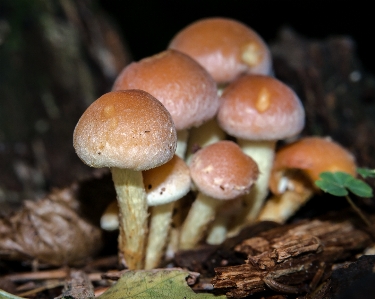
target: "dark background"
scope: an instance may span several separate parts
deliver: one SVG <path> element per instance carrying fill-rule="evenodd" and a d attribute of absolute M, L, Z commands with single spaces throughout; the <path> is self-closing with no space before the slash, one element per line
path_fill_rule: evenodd
<path fill-rule="evenodd" d="M 255 30 L 269 43 L 274 39 L 282 26 L 289 26 L 299 33 L 307 37 L 321 39 L 333 35 L 342 35 L 351 36 L 356 42 L 359 56 L 367 70 L 375 71 L 375 62 L 373 55 L 375 48 L 373 41 L 374 19 L 370 5 L 360 1 L 328 1 L 264 0 L 260 1 L 220 0 L 191 1 L 187 0 L 173 1 L 154 1 L 140 0 L 134 1 L 112 0 L 100 0 L 99 4 L 115 21 L 119 26 L 136 60 L 149 56 L 165 49 L 172 37 L 181 29 L 194 21 L 205 17 L 220 16 L 234 18 L 247 24 Z"/>
<path fill-rule="evenodd" d="M 363 1 L 259 0 L 248 1 L 242 0 L 163 1 L 159 0 L 0 0 L 0 202 L 10 199 L 35 198 L 46 191 L 53 187 L 63 187 L 75 180 L 84 178 L 93 171 L 79 160 L 72 147 L 72 133 L 79 118 L 88 105 L 102 94 L 109 91 L 118 72 L 128 63 L 163 51 L 177 32 L 193 22 L 202 18 L 220 16 L 238 20 L 252 27 L 270 46 L 279 43 L 278 33 L 287 25 L 302 36 L 310 39 L 302 50 L 309 59 L 300 61 L 301 67 L 298 72 L 279 63 L 278 76 L 282 80 L 281 73 L 289 79 L 288 83 L 305 99 L 307 94 L 314 93 L 315 98 L 310 104 L 309 124 L 305 134 L 317 133 L 308 129 L 317 124 L 323 129 L 318 133 L 337 137 L 345 146 L 357 145 L 354 152 L 359 152 L 364 161 L 372 160 L 375 145 L 364 147 L 372 142 L 375 105 L 375 81 L 368 74 L 363 74 L 364 79 L 370 77 L 370 83 L 364 80 L 355 86 L 338 70 L 348 65 L 355 70 L 363 70 L 357 63 L 351 66 L 351 60 L 343 62 L 338 50 L 324 40 L 336 36 L 347 36 L 354 40 L 357 50 L 349 49 L 349 58 L 358 56 L 365 70 L 375 75 L 373 32 L 373 13 L 369 5 L 364 5 Z M 348 108 L 359 112 L 344 116 L 343 110 L 336 109 L 332 120 L 327 118 L 328 113 L 324 110 L 326 96 L 337 91 L 326 85 L 333 82 L 326 78 L 334 78 L 334 86 L 348 85 L 344 96 L 361 108 Z M 334 122 L 351 124 L 368 119 L 367 114 L 371 119 L 363 125 L 363 144 L 359 143 L 357 133 L 349 133 L 343 129 L 333 131 L 327 124 Z M 51 100 L 59 110 L 59 115 L 49 115 L 45 107 Z M 310 55 L 311 38 L 319 41 L 318 54 Z M 314 66 L 318 64 L 320 77 L 311 77 Z M 290 55 L 283 62 L 291 61 L 295 52 L 285 51 Z M 102 16 L 103 10 L 112 22 Z M 297 47 L 289 44 L 288 50 Z M 112 23 L 116 24 L 117 30 L 113 28 Z M 374 165 L 366 162 L 362 165 Z"/>

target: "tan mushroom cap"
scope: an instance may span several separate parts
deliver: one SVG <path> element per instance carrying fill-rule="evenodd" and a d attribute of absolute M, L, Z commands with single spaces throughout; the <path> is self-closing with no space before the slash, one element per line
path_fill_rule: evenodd
<path fill-rule="evenodd" d="M 79 158 L 86 164 L 92 167 L 113 167 L 131 169 L 136 171 L 149 169 L 164 164 L 173 157 L 176 147 L 176 131 L 171 116 L 165 107 L 155 98 L 147 92 L 139 90 L 125 90 L 106 93 L 90 105 L 80 118 L 75 128 L 73 136 L 73 145 Z"/>
<path fill-rule="evenodd" d="M 233 199 L 248 193 L 253 184 L 257 179 L 259 171 L 256 162 L 250 157 L 242 152 L 241 148 L 235 143 L 231 141 L 220 141 L 203 148 L 194 154 L 190 166 L 190 170 L 191 176 L 199 191 L 211 197 L 224 200 Z"/>
<path fill-rule="evenodd" d="M 131 89 L 141 89 L 147 91 L 161 101 L 171 114 L 177 130 L 181 130 L 189 128 L 193 126 L 198 126 L 204 122 L 214 117 L 218 109 L 219 105 L 216 83 L 206 70 L 190 57 L 177 51 L 171 50 L 167 50 L 153 56 L 142 59 L 138 62 L 134 62 L 124 68 L 117 78 L 113 86 L 113 90 Z"/>
<path fill-rule="evenodd" d="M 169 203 L 177 200 L 181 198 L 189 192 L 191 185 L 191 180 L 189 167 L 187 165 L 181 158 L 175 155 L 172 159 L 166 163 L 158 167 L 149 170 L 143 171 L 143 179 L 145 188 L 147 195 L 147 202 L 149 206 L 154 206 Z"/>
<path fill-rule="evenodd" d="M 342 146 L 329 138 L 317 137 L 305 137 L 285 146 L 278 151 L 275 156 L 275 160 L 270 179 L 270 188 L 273 193 L 276 194 L 280 193 L 278 185 L 280 180 L 288 170 L 295 169 L 300 170 L 313 182 L 319 179 L 319 173 L 327 171 L 333 172 L 340 171 L 356 176 L 356 165 L 354 156 Z"/>
<path fill-rule="evenodd" d="M 267 75 L 271 73 L 271 55 L 268 47 L 260 36 L 252 29 L 239 21 L 226 18 L 215 17 L 199 20 L 189 25 L 180 31 L 170 42 L 169 48 L 175 49 L 187 54 L 199 62 L 210 73 L 217 83 L 224 83 L 231 82 L 240 75 L 246 73 L 264 74 Z"/>
<path fill-rule="evenodd" d="M 283 83 L 275 78 L 269 76 L 257 75 L 245 75 L 232 82 L 224 91 L 221 98 L 222 102 L 218 114 L 218 121 L 221 127 L 228 133 L 233 136 L 247 140 L 275 140 L 284 139 L 296 135 L 303 129 L 305 122 L 305 116 L 304 109 L 300 100 L 293 90 Z"/>

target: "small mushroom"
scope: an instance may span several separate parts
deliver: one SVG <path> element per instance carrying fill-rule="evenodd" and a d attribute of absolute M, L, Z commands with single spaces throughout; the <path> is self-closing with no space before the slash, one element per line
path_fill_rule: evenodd
<path fill-rule="evenodd" d="M 315 181 L 319 179 L 319 174 L 326 171 L 333 172 L 340 171 L 356 176 L 356 165 L 354 156 L 343 147 L 329 138 L 317 137 L 305 137 L 285 146 L 278 151 L 275 156 L 275 160 L 270 179 L 270 189 L 274 195 L 266 203 L 259 215 L 258 220 L 270 220 L 283 223 L 290 217 L 318 191 L 314 184 Z"/>
<path fill-rule="evenodd" d="M 113 231 L 119 228 L 119 210 L 117 200 L 114 200 L 107 206 L 100 219 L 100 226 L 103 230 L 108 231 Z"/>
<path fill-rule="evenodd" d="M 151 210 L 148 239 L 146 250 L 145 269 L 152 269 L 158 266 L 164 253 L 167 242 L 170 229 L 175 202 L 179 200 L 189 192 L 191 185 L 191 180 L 189 168 L 182 159 L 175 155 L 172 159 L 165 164 L 149 170 L 143 171 L 143 179 L 147 197 L 147 203 Z M 107 207 L 101 218 L 101 228 L 110 231 L 118 229 L 119 225 L 118 217 L 119 211 L 117 202 L 113 201 Z"/>
<path fill-rule="evenodd" d="M 229 134 L 237 138 L 237 142 L 245 153 L 253 158 L 258 165 L 260 173 L 259 177 L 254 187 L 244 200 L 246 207 L 243 213 L 238 218 L 238 222 L 232 230 L 231 234 L 235 234 L 245 224 L 254 222 L 268 194 L 268 187 L 269 177 L 274 158 L 275 146 L 277 141 L 295 136 L 303 129 L 305 121 L 305 114 L 301 101 L 292 89 L 277 79 L 269 76 L 259 75 L 244 75 L 227 86 L 224 91 L 221 97 L 221 104 L 218 114 L 218 121 L 221 127 Z"/>
<path fill-rule="evenodd" d="M 179 200 L 189 192 L 191 184 L 191 180 L 189 168 L 182 159 L 175 155 L 170 161 L 163 165 L 143 172 L 143 176 L 144 184 L 146 189 L 148 205 L 151 207 L 150 224 L 146 253 L 145 269 L 152 269 L 158 266 L 164 253 L 166 247 L 172 219 L 172 214 L 175 201 Z"/>
<path fill-rule="evenodd" d="M 162 165 L 172 159 L 176 148 L 176 131 L 170 114 L 164 106 L 155 98 L 147 92 L 140 90 L 123 90 L 106 93 L 90 105 L 83 114 L 76 125 L 73 136 L 73 145 L 79 158 L 88 166 L 98 168 L 107 167 L 111 169 L 113 181 L 115 186 L 120 213 L 119 246 L 120 257 L 125 259 L 126 266 L 131 269 L 143 269 L 145 250 L 145 245 L 147 233 L 147 205 L 146 194 L 143 183 L 142 171 Z"/>
<path fill-rule="evenodd" d="M 258 177 L 258 168 L 254 160 L 242 152 L 239 146 L 235 143 L 231 141 L 219 141 L 200 150 L 194 155 L 190 165 L 190 170 L 191 176 L 198 190 L 197 196 L 181 228 L 180 241 L 180 249 L 191 249 L 201 240 L 209 223 L 214 219 L 217 207 L 227 200 L 232 200 L 241 196 L 249 192 L 251 187 Z"/>

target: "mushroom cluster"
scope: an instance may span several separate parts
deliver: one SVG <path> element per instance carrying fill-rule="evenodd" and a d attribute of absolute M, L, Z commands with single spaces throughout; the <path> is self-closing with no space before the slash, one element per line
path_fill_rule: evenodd
<path fill-rule="evenodd" d="M 130 64 L 123 69 L 115 81 L 112 90 L 98 99 L 85 111 L 74 130 L 74 146 L 78 156 L 90 167 L 110 167 L 117 195 L 117 204 L 110 204 L 111 208 L 102 216 L 102 229 L 119 227 L 119 260 L 130 269 L 151 269 L 159 266 L 169 251 L 192 249 L 201 242 L 219 244 L 229 235 L 237 233 L 243 226 L 266 218 L 284 222 L 292 213 L 282 218 L 265 216 L 276 212 L 266 212 L 267 207 L 274 204 L 270 199 L 264 209 L 264 203 L 271 187 L 272 192 L 291 191 L 296 176 L 306 177 L 310 170 L 304 168 L 301 159 L 292 163 L 291 168 L 304 170 L 296 172 L 289 171 L 287 162 L 278 162 L 287 150 L 282 150 L 275 156 L 276 142 L 282 139 L 297 138 L 305 124 L 305 113 L 300 100 L 294 91 L 284 83 L 272 76 L 272 59 L 267 45 L 254 30 L 242 23 L 232 19 L 216 17 L 198 20 L 177 33 L 164 51 Z M 322 167 L 317 172 L 331 169 Z M 187 195 L 195 201 L 185 200 Z M 300 142 L 306 144 L 310 138 Z"/>

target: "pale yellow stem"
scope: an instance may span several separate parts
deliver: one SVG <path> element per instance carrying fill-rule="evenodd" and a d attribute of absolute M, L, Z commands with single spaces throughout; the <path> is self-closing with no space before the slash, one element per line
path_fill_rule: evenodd
<path fill-rule="evenodd" d="M 195 247 L 203 237 L 206 230 L 209 224 L 211 223 L 215 216 L 217 208 L 222 202 L 222 201 L 213 198 L 205 195 L 201 193 L 198 193 L 197 197 L 192 205 L 187 217 L 184 222 L 181 229 L 179 247 L 184 250 L 191 249 Z"/>
<path fill-rule="evenodd" d="M 195 128 L 190 128 L 189 135 L 186 155 L 185 162 L 189 165 L 193 155 L 197 149 L 202 148 L 209 145 L 219 141 L 225 139 L 226 134 L 219 126 L 216 119 L 212 119 Z"/>
<path fill-rule="evenodd" d="M 280 223 L 284 223 L 292 216 L 312 197 L 313 193 L 312 189 L 304 189 L 303 192 L 299 192 L 292 190 L 288 190 L 283 193 L 279 195 L 275 195 L 268 200 L 261 211 L 258 217 L 258 221 L 274 221 Z"/>
<path fill-rule="evenodd" d="M 248 224 L 254 223 L 264 203 L 269 191 L 268 187 L 270 175 L 274 159 L 276 141 L 251 141 L 239 139 L 237 141 L 244 153 L 254 159 L 258 166 L 259 170 L 259 175 L 256 182 L 250 191 L 250 193 L 243 196 L 244 204 L 244 210 L 237 218 L 236 222 L 228 234 L 229 237 L 237 234 L 241 228 Z"/>
<path fill-rule="evenodd" d="M 147 220 L 148 216 L 147 211 L 147 200 L 143 182 L 142 172 L 125 169 L 115 168 L 111 168 L 112 176 L 116 191 L 120 214 L 119 219 L 119 249 L 120 257 L 122 254 L 128 268 L 133 270 L 136 269 L 142 269 L 144 264 L 146 237 L 147 239 Z"/>
<path fill-rule="evenodd" d="M 189 134 L 188 130 L 186 129 L 182 130 L 178 130 L 177 133 L 177 145 L 176 149 L 175 154 L 182 159 L 184 160 L 187 147 L 187 142 Z"/>
<path fill-rule="evenodd" d="M 213 222 L 208 235 L 206 239 L 207 244 L 216 245 L 221 244 L 226 238 L 227 233 L 228 229 L 228 224 L 230 219 L 231 218 L 226 215 L 220 215 L 219 213 Z"/>
<path fill-rule="evenodd" d="M 165 204 L 151 207 L 151 218 L 149 234 L 146 252 L 146 256 L 145 269 L 147 270 L 155 268 L 159 265 L 162 258 L 164 254 L 167 243 L 172 217 L 174 202 Z"/>

